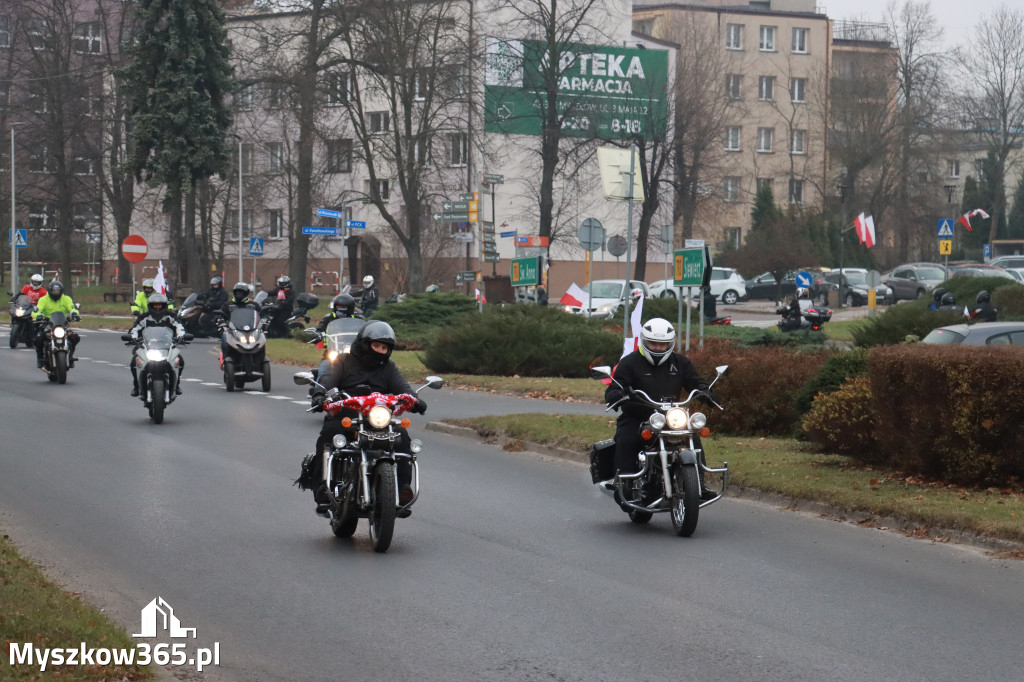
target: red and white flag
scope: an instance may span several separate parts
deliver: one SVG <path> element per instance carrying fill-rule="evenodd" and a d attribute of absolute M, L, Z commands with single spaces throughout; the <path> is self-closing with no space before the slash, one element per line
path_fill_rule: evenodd
<path fill-rule="evenodd" d="M 475 299 L 483 304 L 487 303 L 486 297 L 482 295 L 481 291 L 479 289 L 475 289 Z"/>
<path fill-rule="evenodd" d="M 641 321 L 644 297 L 641 293 L 630 318 L 630 330 L 632 338 L 624 339 L 623 352 L 620 359 L 639 348 L 639 337 L 642 325 Z"/>
<path fill-rule="evenodd" d="M 990 215 L 982 209 L 979 208 L 966 213 L 957 220 L 965 226 L 968 231 L 972 231 L 970 223 L 970 218 L 977 215 L 984 219 L 989 219 Z"/>
<path fill-rule="evenodd" d="M 572 283 L 567 291 L 560 299 L 560 304 L 576 307 L 585 308 L 589 307 L 590 298 L 588 294 L 574 283 Z"/>
<path fill-rule="evenodd" d="M 154 291 L 166 295 L 167 291 L 166 283 L 162 261 L 158 261 L 158 270 L 154 280 Z"/>
<path fill-rule="evenodd" d="M 860 243 L 866 245 L 867 249 L 875 245 L 875 228 L 872 216 L 867 216 L 862 212 L 858 217 L 854 219 L 854 226 Z"/>

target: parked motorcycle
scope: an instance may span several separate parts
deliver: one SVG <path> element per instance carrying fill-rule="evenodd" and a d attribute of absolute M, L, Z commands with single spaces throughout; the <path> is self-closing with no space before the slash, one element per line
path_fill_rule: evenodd
<path fill-rule="evenodd" d="M 719 316 L 715 317 L 705 317 L 704 321 L 705 325 L 731 325 L 731 316 Z"/>
<path fill-rule="evenodd" d="M 272 338 L 290 338 L 294 330 L 300 330 L 310 323 L 308 312 L 319 305 L 319 298 L 311 293 L 303 292 L 296 296 L 290 315 L 286 316 L 282 309 L 283 302 L 274 301 L 268 304 L 262 309 L 261 313 L 269 318 L 269 324 L 266 329 L 267 337 Z"/>
<path fill-rule="evenodd" d="M 243 387 L 246 382 L 260 380 L 263 392 L 271 391 L 271 366 L 265 355 L 266 338 L 265 327 L 269 318 L 263 317 L 253 308 L 244 307 L 233 310 L 227 320 L 220 318 L 222 337 L 228 348 L 227 352 L 221 351 L 219 361 L 227 391 L 232 392 Z"/>
<path fill-rule="evenodd" d="M 47 375 L 49 381 L 65 385 L 68 370 L 74 366 L 75 361 L 73 350 L 79 340 L 79 335 L 69 327 L 69 318 L 63 311 L 54 311 L 48 319 L 39 317 L 36 321 L 37 329 L 36 333 L 44 336 L 43 349 L 44 365 L 42 369 Z M 80 319 L 77 312 L 72 312 L 71 321 Z"/>
<path fill-rule="evenodd" d="M 178 312 L 178 318 L 188 333 L 198 338 L 218 337 L 221 333 L 217 323 L 217 311 L 206 304 L 207 300 L 207 294 L 198 294 L 193 292 L 186 298 Z"/>
<path fill-rule="evenodd" d="M 799 330 L 820 331 L 825 323 L 831 320 L 832 310 L 824 306 L 810 305 L 802 309 L 798 318 L 788 306 L 781 306 L 777 308 L 776 313 L 784 316 L 777 324 L 780 331 L 787 332 Z"/>
<path fill-rule="evenodd" d="M 328 402 L 323 405 L 323 411 L 332 416 L 346 408 L 358 411 L 358 415 L 350 420 L 351 429 L 357 436 L 351 441 L 343 434 L 335 435 L 321 453 L 311 453 L 306 457 L 322 456 L 324 481 L 327 488 L 328 516 L 332 530 L 337 537 L 349 537 L 355 532 L 359 518 L 368 518 L 371 544 L 376 552 L 386 552 L 392 542 L 395 519 L 408 517 L 420 491 L 417 455 L 422 451 L 422 441 L 411 439 L 408 453 L 395 450 L 400 433 L 396 427 L 409 428 L 409 419 L 400 417 L 417 403 L 416 394 L 425 387 L 440 389 L 444 383 L 442 377 L 428 376 L 426 384 L 410 394 L 391 395 L 378 393 L 362 396 L 351 396 L 334 388 L 327 391 Z M 412 498 L 404 505 L 400 502 L 397 480 L 397 467 L 400 462 L 411 467 Z M 296 385 L 317 385 L 311 372 L 300 372 L 293 375 Z"/>
<path fill-rule="evenodd" d="M 719 468 L 708 467 L 700 439 L 710 435 L 705 414 L 687 406 L 696 395 L 722 409 L 707 394 L 694 389 L 682 402 L 658 402 L 641 390 L 633 390 L 607 409 L 612 409 L 627 400 L 644 401 L 655 411 L 640 427 L 645 444 L 638 456 L 640 471 L 633 474 L 617 473 L 614 466 L 615 441 L 608 440 L 593 444 L 590 451 L 590 463 L 593 482 L 619 502 L 634 523 L 647 523 L 655 513 L 670 513 L 674 530 L 679 537 L 690 537 L 696 529 L 700 509 L 721 499 L 728 482 L 729 471 L 727 461 Z M 594 378 L 617 383 L 610 367 L 592 367 Z M 720 475 L 721 487 L 717 490 L 710 489 L 705 482 L 705 474 Z M 712 387 L 728 368 L 724 365 L 717 368 Z"/>
<path fill-rule="evenodd" d="M 140 398 L 147 409 L 152 420 L 157 424 L 162 424 L 165 407 L 175 401 L 181 360 L 179 346 L 188 344 L 193 338 L 192 334 L 187 333 L 180 339 L 175 339 L 173 329 L 163 326 L 149 326 L 142 329 L 138 339 L 134 339 L 131 334 L 122 334 L 121 339 L 129 346 L 135 346 L 132 362 L 135 363 L 140 389 Z"/>
<path fill-rule="evenodd" d="M 27 348 L 34 345 L 33 326 L 31 316 L 36 309 L 30 297 L 25 294 L 19 294 L 12 300 L 10 311 L 11 318 L 10 327 L 9 347 L 14 350 L 21 341 Z"/>

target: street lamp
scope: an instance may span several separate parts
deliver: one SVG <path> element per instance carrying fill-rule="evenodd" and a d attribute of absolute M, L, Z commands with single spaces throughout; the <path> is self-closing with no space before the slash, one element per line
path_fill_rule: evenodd
<path fill-rule="evenodd" d="M 11 179 L 10 236 L 11 260 L 12 273 L 11 276 L 11 291 L 13 295 L 17 295 L 18 289 L 18 262 L 16 240 L 16 212 L 15 189 L 16 185 L 15 180 L 15 127 L 19 125 L 24 125 L 24 122 L 11 122 L 10 143 L 10 161 Z"/>
<path fill-rule="evenodd" d="M 844 273 L 843 265 L 844 251 L 844 233 L 846 229 L 846 202 L 848 191 L 851 188 L 842 181 L 836 186 L 840 193 L 841 207 L 841 221 L 839 235 L 840 257 L 839 262 L 840 268 L 839 291 L 840 295 L 837 303 L 837 307 L 843 307 L 842 285 Z"/>
<path fill-rule="evenodd" d="M 243 273 L 243 237 L 242 233 L 243 227 L 243 177 L 242 154 L 243 149 L 241 136 L 235 133 L 229 134 L 236 139 L 238 144 L 238 278 L 237 282 L 244 282 Z"/>

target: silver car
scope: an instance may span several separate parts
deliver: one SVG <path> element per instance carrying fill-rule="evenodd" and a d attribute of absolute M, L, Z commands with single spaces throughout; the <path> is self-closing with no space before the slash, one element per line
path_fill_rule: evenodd
<path fill-rule="evenodd" d="M 621 313 L 621 306 L 629 293 L 638 290 L 647 298 L 651 298 L 651 291 L 645 282 L 631 279 L 629 291 L 625 291 L 625 280 L 619 279 L 610 279 L 608 280 L 594 280 L 582 289 L 590 296 L 590 303 L 589 308 L 569 305 L 562 306 L 566 311 L 581 314 L 600 319 L 612 318 Z"/>
<path fill-rule="evenodd" d="M 930 332 L 922 339 L 922 343 L 939 345 L 1002 346 L 1024 346 L 1024 322 L 986 322 L 971 324 L 959 324 L 936 328 Z"/>

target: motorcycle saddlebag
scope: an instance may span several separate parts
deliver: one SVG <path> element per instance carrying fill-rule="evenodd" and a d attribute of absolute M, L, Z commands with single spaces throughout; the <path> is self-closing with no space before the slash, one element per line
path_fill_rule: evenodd
<path fill-rule="evenodd" d="M 316 295 L 306 292 L 297 294 L 296 299 L 296 305 L 303 308 L 308 311 L 316 308 L 319 304 L 319 299 Z"/>
<path fill-rule="evenodd" d="M 592 478 L 592 482 L 595 483 L 613 478 L 615 475 L 614 463 L 615 449 L 615 442 L 612 438 L 592 444 L 589 451 L 590 467 Z"/>

